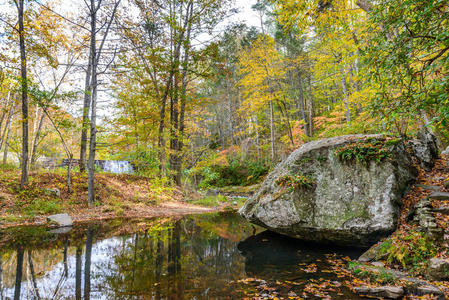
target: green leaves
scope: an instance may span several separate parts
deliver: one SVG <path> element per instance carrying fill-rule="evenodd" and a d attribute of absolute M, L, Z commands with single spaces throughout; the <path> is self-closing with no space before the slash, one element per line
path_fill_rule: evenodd
<path fill-rule="evenodd" d="M 437 0 L 426 1 L 420 0 L 409 0 L 397 2 L 382 0 L 375 7 L 370 15 L 368 27 L 367 44 L 362 52 L 364 60 L 368 67 L 371 81 L 377 91 L 371 107 L 372 113 L 376 115 L 381 114 L 384 121 L 392 125 L 401 135 L 405 135 L 410 126 L 425 113 L 432 116 L 432 122 L 437 127 L 442 123 L 447 123 L 446 106 L 443 101 L 449 97 L 447 76 L 448 68 L 449 49 L 447 46 L 449 42 L 447 26 L 449 20 L 445 11 L 448 3 Z"/>

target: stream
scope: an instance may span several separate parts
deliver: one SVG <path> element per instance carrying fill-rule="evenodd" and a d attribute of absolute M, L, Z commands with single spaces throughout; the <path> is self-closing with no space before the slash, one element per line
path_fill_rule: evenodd
<path fill-rule="evenodd" d="M 277 235 L 250 224 L 235 213 L 216 213 L 190 216 L 139 220 L 116 220 L 78 225 L 71 229 L 59 229 L 50 231 L 43 227 L 19 227 L 0 231 L 0 299 L 244 299 L 270 299 L 275 298 L 294 299 L 298 297 L 344 299 L 360 299 L 341 283 L 344 279 L 329 271 L 332 266 L 327 259 L 348 256 L 355 259 L 364 249 L 336 249 L 326 246 L 313 245 Z M 332 286 L 324 294 L 312 292 L 310 288 L 321 283 Z"/>

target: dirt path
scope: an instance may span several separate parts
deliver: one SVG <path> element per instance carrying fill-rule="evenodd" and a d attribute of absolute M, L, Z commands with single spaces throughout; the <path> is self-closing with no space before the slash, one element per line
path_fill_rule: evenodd
<path fill-rule="evenodd" d="M 73 220 L 74 224 L 93 221 L 108 220 L 116 218 L 129 219 L 134 219 L 158 217 L 163 217 L 180 216 L 194 214 L 210 213 L 223 211 L 228 208 L 224 206 L 216 207 L 205 207 L 197 206 L 186 203 L 172 201 L 170 202 L 164 203 L 159 206 L 143 206 L 138 204 L 122 214 L 106 211 L 102 207 L 87 208 L 82 210 L 77 213 L 69 213 Z M 48 216 L 39 216 L 32 219 L 18 222 L 11 222 L 0 224 L 0 229 L 22 226 L 44 225 L 47 223 L 46 218 Z"/>

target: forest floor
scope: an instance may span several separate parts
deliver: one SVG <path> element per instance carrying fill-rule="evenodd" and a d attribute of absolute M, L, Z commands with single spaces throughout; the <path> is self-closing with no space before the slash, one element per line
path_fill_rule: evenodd
<path fill-rule="evenodd" d="M 68 193 L 65 173 L 56 171 L 41 171 L 31 172 L 28 186 L 26 190 L 19 190 L 20 171 L 16 170 L 9 170 L 1 169 L 0 174 L 0 228 L 22 225 L 40 225 L 46 223 L 46 216 L 59 213 L 67 213 L 71 216 L 75 223 L 96 220 L 109 219 L 118 217 L 125 218 L 140 218 L 169 216 L 222 211 L 222 210 L 233 209 L 232 205 L 225 201 L 214 201 L 210 198 L 207 204 L 200 201 L 202 195 L 193 191 L 185 190 L 166 186 L 159 180 L 135 175 L 102 173 L 96 174 L 96 201 L 89 208 L 87 204 L 87 175 L 74 171 L 72 181 L 72 193 Z M 56 189 L 60 196 L 55 194 Z"/>

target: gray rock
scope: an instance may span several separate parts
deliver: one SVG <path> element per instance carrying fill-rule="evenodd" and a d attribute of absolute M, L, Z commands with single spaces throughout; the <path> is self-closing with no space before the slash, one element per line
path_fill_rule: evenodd
<path fill-rule="evenodd" d="M 419 226 L 418 230 L 426 233 L 431 237 L 437 239 L 441 238 L 443 233 L 442 229 L 437 226 L 436 220 L 432 212 L 436 211 L 432 206 L 431 201 L 427 198 L 419 201 L 409 212 L 407 216 L 408 221 Z"/>
<path fill-rule="evenodd" d="M 448 147 L 443 151 L 440 153 L 443 155 L 449 155 L 449 147 Z"/>
<path fill-rule="evenodd" d="M 61 195 L 61 193 L 59 189 L 55 188 L 56 189 L 45 189 L 44 192 L 45 194 L 50 196 L 59 198 Z"/>
<path fill-rule="evenodd" d="M 372 262 L 371 264 L 376 267 L 381 267 L 381 268 L 385 267 L 385 264 L 382 262 L 374 261 L 376 262 Z"/>
<path fill-rule="evenodd" d="M 382 242 L 372 246 L 372 247 L 362 254 L 358 259 L 358 261 L 363 262 L 372 262 L 372 261 L 385 259 L 390 254 L 388 253 L 383 253 L 382 250 L 382 244 L 386 242 L 392 238 L 388 238 Z"/>
<path fill-rule="evenodd" d="M 67 214 L 55 214 L 57 215 L 52 215 L 47 217 L 47 221 L 52 223 L 56 223 L 59 227 L 63 227 L 72 226 L 73 224 L 72 218 Z"/>
<path fill-rule="evenodd" d="M 447 215 L 449 215 L 449 207 L 447 206 L 442 206 L 444 207 L 440 207 L 432 209 L 433 212 L 441 213 Z"/>
<path fill-rule="evenodd" d="M 449 193 L 447 192 L 436 192 L 432 193 L 429 197 L 430 199 L 437 200 L 449 200 Z"/>
<path fill-rule="evenodd" d="M 449 278 L 449 259 L 437 258 L 433 258 L 429 260 L 427 273 L 429 278 L 435 280 L 448 280 Z"/>
<path fill-rule="evenodd" d="M 368 139 L 384 139 L 383 135 L 352 135 L 314 141 L 306 144 L 294 152 L 271 172 L 256 193 L 246 201 L 245 205 L 239 210 L 240 214 L 252 222 L 279 233 L 306 240 L 347 245 L 367 246 L 371 245 L 395 230 L 400 202 L 404 192 L 417 175 L 417 171 L 412 165 L 411 158 L 401 142 L 395 143 L 388 147 L 392 157 L 381 162 L 372 161 L 367 166 L 356 162 L 340 162 L 335 153 L 336 149 L 351 143 L 364 141 Z M 302 188 L 290 189 L 279 185 L 276 181 L 288 175 L 293 176 L 301 174 L 306 175 L 315 181 L 313 188 Z"/>
<path fill-rule="evenodd" d="M 417 134 L 417 139 L 408 142 L 408 147 L 412 150 L 413 154 L 418 160 L 420 164 L 425 170 L 429 171 L 433 168 L 435 160 L 438 156 L 438 149 L 436 137 L 426 129 L 424 126 Z"/>
<path fill-rule="evenodd" d="M 423 189 L 437 192 L 441 191 L 441 188 L 438 186 L 432 186 L 420 184 L 416 184 L 417 187 L 423 188 Z"/>
<path fill-rule="evenodd" d="M 375 297 L 381 297 L 391 299 L 397 299 L 401 298 L 404 294 L 404 290 L 403 287 L 397 286 L 391 286 L 371 287 L 364 286 L 360 287 L 356 287 L 355 290 L 358 294 L 370 296 Z"/>
<path fill-rule="evenodd" d="M 422 286 L 418 286 L 414 291 L 414 294 L 418 296 L 422 296 L 429 295 L 437 296 L 437 299 L 445 299 L 444 294 L 440 289 L 435 286 L 431 285 L 426 285 Z"/>

